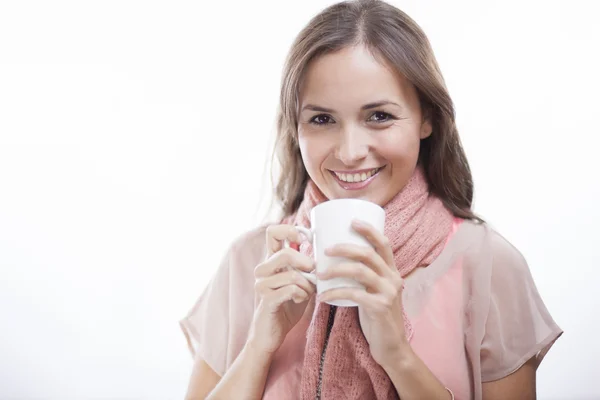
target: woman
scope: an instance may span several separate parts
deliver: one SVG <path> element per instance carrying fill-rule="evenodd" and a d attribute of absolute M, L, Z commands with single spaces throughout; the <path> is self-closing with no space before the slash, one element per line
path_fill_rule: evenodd
<path fill-rule="evenodd" d="M 314 399 L 535 399 L 535 370 L 550 347 L 562 332 L 549 314 L 539 296 L 526 263 L 520 253 L 472 212 L 473 180 L 456 130 L 453 105 L 427 38 L 417 24 L 399 10 L 381 1 L 360 0 L 333 5 L 315 17 L 296 39 L 286 63 L 281 90 L 277 148 L 281 171 L 275 192 L 285 215 L 280 223 L 255 229 L 235 241 L 205 292 L 181 324 L 196 361 L 188 391 L 189 399 Z M 309 210 L 320 202 L 338 198 L 361 198 L 382 205 L 387 213 L 384 236 L 358 220 L 352 227 L 372 244 L 372 249 L 342 244 L 327 250 L 329 255 L 344 257 L 352 261 L 333 268 L 319 278 L 350 277 L 362 282 L 368 290 L 334 289 L 316 298 L 314 285 L 288 266 L 307 272 L 314 270 L 310 246 L 284 248 L 283 241 L 302 242 L 294 225 L 309 225 Z M 333 307 L 325 302 L 338 299 L 354 300 L 359 307 Z"/>

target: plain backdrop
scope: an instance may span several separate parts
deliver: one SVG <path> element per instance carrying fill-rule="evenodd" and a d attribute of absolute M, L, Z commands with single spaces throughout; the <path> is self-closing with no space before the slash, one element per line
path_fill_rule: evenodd
<path fill-rule="evenodd" d="M 295 35 L 313 16 L 332 1 L 64 1 L 4 1 L 0 6 L 0 399 L 180 399 L 184 395 L 193 362 L 178 324 L 202 292 L 231 240 L 262 221 L 271 189 L 265 173 L 274 126 L 282 64 Z M 524 253 L 547 308 L 565 331 L 538 370 L 539 399 L 599 399 L 600 261 L 600 219 L 598 98 L 600 62 L 597 1 L 488 1 L 392 0 L 421 25 L 429 37 L 456 105 L 458 126 L 472 169 L 476 188 L 475 209 Z"/>

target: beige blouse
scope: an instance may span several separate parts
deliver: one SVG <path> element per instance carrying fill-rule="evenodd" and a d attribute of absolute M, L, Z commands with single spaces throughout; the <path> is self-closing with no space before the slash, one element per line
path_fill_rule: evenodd
<path fill-rule="evenodd" d="M 444 385 L 453 391 L 456 399 L 481 399 L 482 382 L 497 380 L 511 374 L 532 357 L 536 358 L 538 365 L 562 331 L 553 320 L 539 295 L 526 262 L 519 251 L 486 224 L 464 221 L 458 228 L 438 258 L 426 268 L 419 268 L 407 277 L 403 298 L 405 308 L 414 330 L 411 345 L 416 353 Z M 258 299 L 254 291 L 254 267 L 266 257 L 265 225 L 238 238 L 231 246 L 214 277 L 188 314 L 180 323 L 187 340 L 193 357 L 201 357 L 216 373 L 223 376 L 244 346 Z M 298 393 L 295 389 L 300 381 L 306 330 L 310 321 L 300 322 L 289 334 L 274 358 L 267 380 L 266 391 L 270 393 Z"/>

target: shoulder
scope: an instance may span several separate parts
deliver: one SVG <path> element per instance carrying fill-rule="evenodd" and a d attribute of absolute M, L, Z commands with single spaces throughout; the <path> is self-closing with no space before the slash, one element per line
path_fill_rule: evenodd
<path fill-rule="evenodd" d="M 456 246 L 465 251 L 471 250 L 472 251 L 483 252 L 491 256 L 498 261 L 507 261 L 517 263 L 521 263 L 525 262 L 523 255 L 519 249 L 515 246 L 504 236 L 488 223 L 465 220 L 459 228 L 462 234 Z"/>
<path fill-rule="evenodd" d="M 525 258 L 521 251 L 504 236 L 489 224 L 470 221 L 464 221 L 457 233 L 458 239 L 454 245 L 456 252 L 463 256 L 464 268 L 472 278 L 482 278 L 486 281 L 492 279 L 513 280 L 531 275 Z"/>
<path fill-rule="evenodd" d="M 266 230 L 269 224 L 264 224 L 247 231 L 234 238 L 229 247 L 226 254 L 227 263 L 229 269 L 233 269 L 237 273 L 242 273 L 246 275 L 244 272 L 253 274 L 254 267 L 266 257 Z"/>
<path fill-rule="evenodd" d="M 491 229 L 491 233 L 489 239 L 490 243 L 491 259 L 489 275 L 490 289 L 492 295 L 503 296 L 508 293 L 512 293 L 512 299 L 528 295 L 535 289 L 535 284 L 527 262 L 523 254 L 507 239 L 495 230 Z"/>
<path fill-rule="evenodd" d="M 218 299 L 217 303 L 222 303 L 231 308 L 233 303 L 238 308 L 242 308 L 247 312 L 252 312 L 252 301 L 254 294 L 254 269 L 259 263 L 263 261 L 266 253 L 265 238 L 266 225 L 254 228 L 239 235 L 231 242 L 223 257 L 220 265 L 213 276 L 208 288 L 207 293 L 215 293 Z"/>
<path fill-rule="evenodd" d="M 486 239 L 490 254 L 492 258 L 492 267 L 495 269 L 500 269 L 504 272 L 524 272 L 524 270 L 528 270 L 527 263 L 524 256 L 520 250 L 504 236 L 492 227 L 486 224 L 485 223 L 487 231 Z"/>
<path fill-rule="evenodd" d="M 266 239 L 266 233 L 267 227 L 271 224 L 264 224 L 238 235 L 231 243 L 229 249 L 230 254 L 246 256 L 256 253 L 261 253 L 265 251 Z"/>

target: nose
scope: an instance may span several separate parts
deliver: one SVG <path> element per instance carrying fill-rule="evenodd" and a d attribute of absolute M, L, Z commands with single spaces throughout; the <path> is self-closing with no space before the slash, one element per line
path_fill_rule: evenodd
<path fill-rule="evenodd" d="M 357 127 L 347 127 L 340 132 L 340 133 L 335 156 L 347 166 L 351 166 L 356 165 L 366 158 L 369 152 L 368 133 Z"/>

